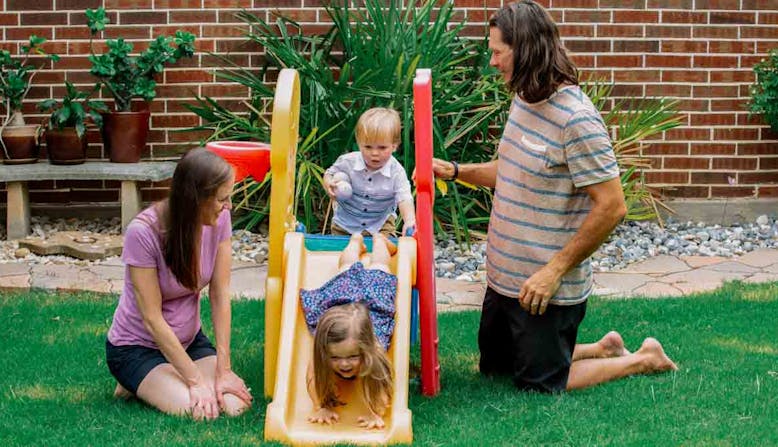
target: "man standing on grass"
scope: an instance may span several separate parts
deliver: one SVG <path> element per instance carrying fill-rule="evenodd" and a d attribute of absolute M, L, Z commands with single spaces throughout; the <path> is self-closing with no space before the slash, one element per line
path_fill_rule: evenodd
<path fill-rule="evenodd" d="M 600 113 L 578 86 L 578 71 L 564 50 L 555 24 L 545 9 L 531 0 L 504 5 L 490 20 L 490 64 L 500 71 L 514 96 L 496 160 L 486 163 L 460 165 L 452 161 L 432 160 L 435 176 L 494 188 L 493 206 L 489 222 L 487 254 L 487 283 L 479 329 L 480 371 L 486 375 L 509 374 L 520 389 L 553 392 L 586 387 L 633 374 L 677 369 L 654 338 L 647 338 L 636 353 L 628 353 L 619 334 L 611 331 L 597 343 L 576 346 L 577 329 L 585 314 L 587 299 L 592 290 L 593 276 L 589 258 L 626 214 L 617 161 Z"/>

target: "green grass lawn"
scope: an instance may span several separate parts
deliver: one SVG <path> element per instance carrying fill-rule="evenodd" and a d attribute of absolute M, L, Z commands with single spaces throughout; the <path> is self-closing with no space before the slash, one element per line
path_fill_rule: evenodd
<path fill-rule="evenodd" d="M 778 445 L 778 285 L 751 285 L 732 283 L 713 293 L 678 299 L 591 300 L 578 341 L 594 341 L 611 328 L 619 329 L 630 349 L 635 349 L 646 335 L 657 337 L 681 369 L 675 373 L 630 378 L 580 392 L 552 396 L 516 392 L 508 380 L 486 380 L 476 373 L 478 312 L 440 314 L 442 391 L 437 398 L 423 398 L 414 387 L 410 401 L 417 445 L 606 445 L 763 446 Z M 110 396 L 115 384 L 104 363 L 104 340 L 115 305 L 115 295 L 32 293 L 0 295 L 0 323 L 3 347 L 0 359 L 0 446 L 49 445 L 261 445 L 266 401 L 257 395 L 254 410 L 240 417 L 200 423 L 163 415 L 137 402 L 115 402 Z M 261 390 L 263 307 L 259 301 L 235 302 L 233 309 L 233 366 L 255 391 Z M 205 304 L 206 333 L 211 333 Z"/>

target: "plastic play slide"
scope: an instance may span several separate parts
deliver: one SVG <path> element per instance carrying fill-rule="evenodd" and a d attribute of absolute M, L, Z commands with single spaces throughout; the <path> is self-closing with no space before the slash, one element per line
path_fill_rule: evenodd
<path fill-rule="evenodd" d="M 268 405 L 265 423 L 265 439 L 276 440 L 297 445 L 339 443 L 373 444 L 408 443 L 412 441 L 411 413 L 408 407 L 408 375 L 410 336 L 411 294 L 416 265 L 416 242 L 410 237 L 399 238 L 398 253 L 393 257 L 391 267 L 398 279 L 395 326 L 389 354 L 393 369 L 394 389 L 391 407 L 387 411 L 384 430 L 367 430 L 358 426 L 357 418 L 368 413 L 360 399 L 343 396 L 348 405 L 337 408 L 341 420 L 335 425 L 312 424 L 306 420 L 312 411 L 312 403 L 306 388 L 306 370 L 311 361 L 313 339 L 306 325 L 299 301 L 299 289 L 313 289 L 321 286 L 338 272 L 339 251 L 317 251 L 306 248 L 303 233 L 287 233 L 284 245 L 284 290 L 280 339 L 283 341 L 278 352 L 276 382 L 273 402 Z M 362 261 L 368 263 L 369 256 Z"/>
<path fill-rule="evenodd" d="M 338 408 L 340 421 L 332 426 L 308 423 L 307 418 L 312 413 L 312 403 L 306 388 L 306 371 L 311 360 L 313 339 L 305 323 L 299 300 L 300 289 L 316 289 L 337 274 L 340 253 L 349 240 L 345 237 L 307 236 L 299 230 L 294 214 L 294 192 L 299 115 L 300 87 L 297 71 L 285 68 L 279 73 L 273 107 L 270 149 L 261 143 L 227 142 L 210 143 L 208 147 L 236 166 L 236 181 L 250 175 L 260 182 L 270 167 L 272 178 L 269 224 L 269 252 L 265 307 L 265 395 L 273 398 L 266 410 L 264 438 L 298 445 L 343 443 L 358 444 L 388 444 L 412 442 L 411 412 L 408 408 L 409 357 L 411 342 L 412 296 L 418 291 L 421 340 L 422 394 L 433 397 L 440 389 L 440 370 L 437 354 L 437 330 L 433 256 L 432 203 L 435 194 L 432 179 L 432 145 L 431 78 L 429 70 L 418 70 L 414 85 L 414 101 L 416 105 L 417 227 L 415 237 L 401 237 L 390 267 L 398 279 L 394 333 L 388 354 L 393 369 L 394 391 L 391 404 L 384 417 L 385 427 L 381 430 L 369 430 L 359 427 L 356 418 L 368 413 L 361 399 L 342 396 L 347 405 Z M 367 265 L 370 259 L 367 255 L 362 261 Z"/>

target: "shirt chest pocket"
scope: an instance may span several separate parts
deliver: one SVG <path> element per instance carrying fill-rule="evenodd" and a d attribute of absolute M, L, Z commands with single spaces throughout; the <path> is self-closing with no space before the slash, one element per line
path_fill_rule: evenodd
<path fill-rule="evenodd" d="M 553 170 L 566 164 L 563 149 L 553 147 L 546 143 L 523 135 L 521 138 L 521 143 L 530 153 L 539 171 Z"/>

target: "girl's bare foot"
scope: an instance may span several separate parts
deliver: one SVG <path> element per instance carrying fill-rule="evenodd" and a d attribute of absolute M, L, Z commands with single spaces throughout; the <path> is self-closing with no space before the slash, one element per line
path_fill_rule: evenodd
<path fill-rule="evenodd" d="M 622 337 L 617 331 L 609 331 L 602 339 L 597 342 L 604 354 L 603 357 L 618 357 L 631 354 L 625 347 Z"/>
<path fill-rule="evenodd" d="M 377 233 L 373 235 L 374 244 L 376 240 L 377 239 L 381 238 L 386 246 L 390 256 L 394 256 L 398 250 L 396 244 L 395 244 L 388 239 L 385 235 L 380 233 Z"/>
<path fill-rule="evenodd" d="M 119 399 L 129 399 L 133 397 L 133 394 L 126 389 L 121 385 L 117 383 L 117 385 L 114 391 L 113 396 L 114 398 Z"/>
<path fill-rule="evenodd" d="M 666 355 L 661 344 L 656 339 L 649 337 L 644 340 L 640 348 L 635 354 L 643 356 L 644 360 L 643 364 L 644 368 L 643 373 L 652 373 L 673 370 L 677 370 L 678 368 L 674 362 Z"/>
<path fill-rule="evenodd" d="M 364 238 L 362 234 L 360 233 L 356 233 L 351 235 L 350 239 L 350 243 L 354 243 L 358 245 L 359 247 L 359 254 L 361 255 L 367 252 L 367 248 L 364 242 Z"/>

